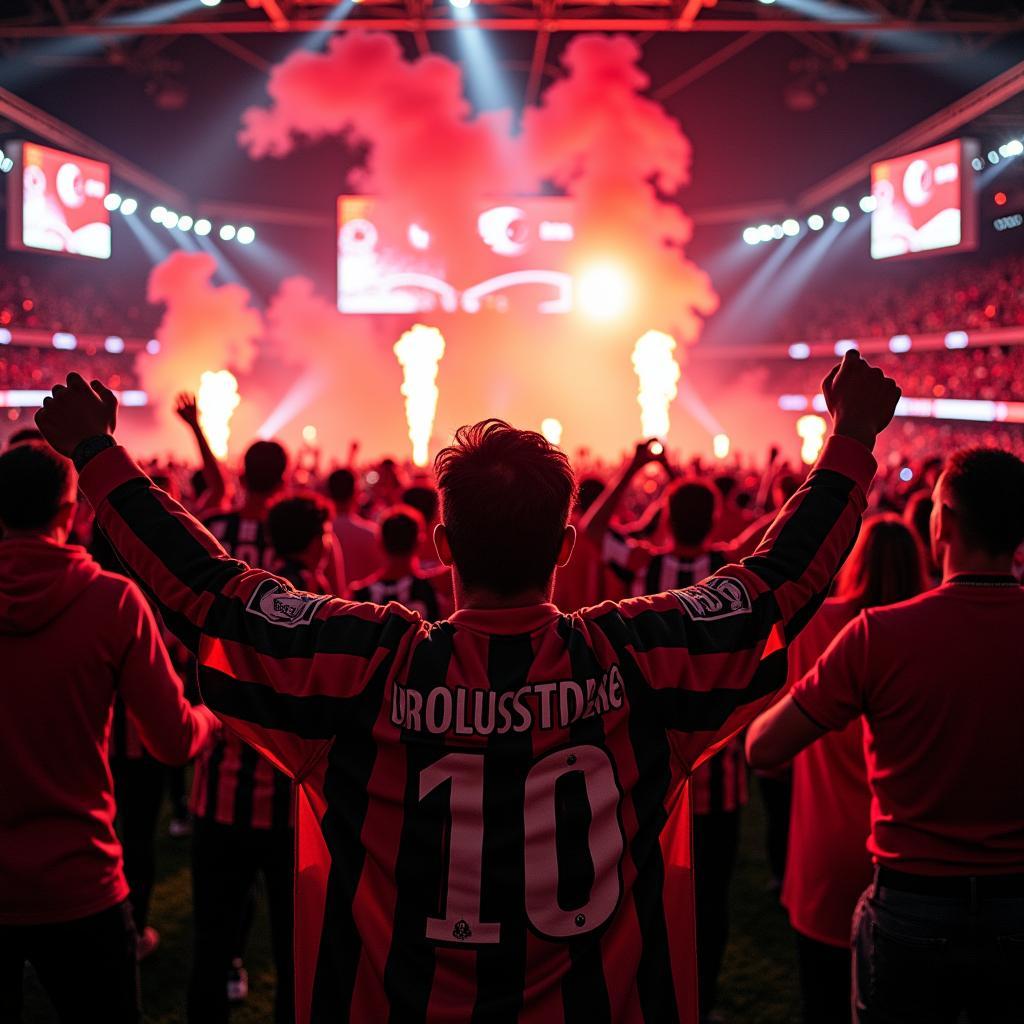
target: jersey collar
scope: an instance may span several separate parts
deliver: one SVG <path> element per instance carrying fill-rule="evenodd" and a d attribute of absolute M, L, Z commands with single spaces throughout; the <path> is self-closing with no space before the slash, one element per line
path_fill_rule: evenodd
<path fill-rule="evenodd" d="M 983 586 L 993 586 L 1002 587 L 1021 586 L 1020 582 L 1013 575 L 997 573 L 989 574 L 981 574 L 961 573 L 953 576 L 945 582 L 952 585 Z"/>
<path fill-rule="evenodd" d="M 552 602 L 515 608 L 485 609 L 460 609 L 450 617 L 450 621 L 459 628 L 466 628 L 482 633 L 506 635 L 515 635 L 535 632 L 549 625 L 562 614 Z"/>

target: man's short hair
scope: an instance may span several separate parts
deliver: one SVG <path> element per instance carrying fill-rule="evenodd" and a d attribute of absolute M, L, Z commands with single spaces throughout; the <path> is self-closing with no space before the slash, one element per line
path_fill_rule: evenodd
<path fill-rule="evenodd" d="M 439 496 L 435 488 L 424 485 L 414 485 L 406 489 L 402 496 L 402 503 L 418 511 L 423 518 L 424 523 L 428 525 L 436 521 L 439 507 Z"/>
<path fill-rule="evenodd" d="M 442 516 L 457 571 L 468 589 L 482 589 L 505 597 L 548 586 L 553 574 L 576 489 L 574 474 L 566 456 L 538 432 L 516 429 L 502 420 L 490 419 L 458 429 L 454 444 L 439 451 L 434 466 L 441 497 Z"/>
<path fill-rule="evenodd" d="M 407 557 L 415 553 L 425 530 L 425 521 L 420 511 L 409 505 L 399 505 L 388 510 L 380 521 L 379 534 L 382 548 L 389 555 L 396 557 Z"/>
<path fill-rule="evenodd" d="M 690 546 L 700 545 L 705 541 L 713 528 L 719 501 L 718 493 L 711 485 L 695 478 L 679 480 L 668 492 L 668 524 L 673 537 L 677 543 Z"/>
<path fill-rule="evenodd" d="M 349 469 L 341 468 L 333 471 L 327 478 L 327 492 L 336 505 L 341 506 L 346 505 L 351 502 L 355 494 L 355 476 Z"/>
<path fill-rule="evenodd" d="M 586 513 L 605 489 L 605 483 L 600 477 L 586 477 L 579 482 L 576 506 L 577 511 L 581 514 Z"/>
<path fill-rule="evenodd" d="M 325 523 L 328 519 L 330 511 L 325 501 L 319 495 L 308 493 L 281 499 L 270 508 L 267 515 L 267 528 L 271 544 L 278 555 L 283 558 L 297 555 L 306 550 L 313 541 L 323 534 Z"/>
<path fill-rule="evenodd" d="M 25 441 L 0 454 L 0 522 L 9 530 L 39 530 L 47 528 L 59 513 L 62 506 L 74 497 L 75 477 L 72 463 L 44 442 Z"/>
<path fill-rule="evenodd" d="M 251 493 L 265 495 L 273 493 L 282 486 L 287 468 L 288 460 L 287 454 L 282 445 L 275 441 L 260 440 L 253 443 L 247 450 L 244 456 L 244 472 L 243 481 L 246 489 Z"/>
<path fill-rule="evenodd" d="M 13 432 L 8 439 L 8 446 L 12 446 L 32 441 L 44 441 L 43 433 L 38 428 L 30 427 L 23 427 Z"/>
<path fill-rule="evenodd" d="M 945 464 L 945 477 L 964 543 L 991 556 L 1011 555 L 1024 539 L 1024 462 L 1009 452 L 990 448 L 973 448 L 956 451 Z"/>

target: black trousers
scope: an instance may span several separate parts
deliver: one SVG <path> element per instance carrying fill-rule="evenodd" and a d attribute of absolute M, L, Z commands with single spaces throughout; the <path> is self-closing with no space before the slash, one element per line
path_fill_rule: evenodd
<path fill-rule="evenodd" d="M 56 1009 L 61 1024 L 136 1024 L 141 1019 L 139 982 L 136 958 L 136 935 L 129 903 L 125 901 L 100 913 L 72 921 L 45 925 L 0 925 L 0 1022 L 15 1024 L 21 1020 L 23 974 L 26 961 L 32 965 L 41 984 Z"/>
<path fill-rule="evenodd" d="M 802 1017 L 803 1024 L 849 1024 L 851 1017 L 851 982 L 852 955 L 850 947 L 839 947 L 820 942 L 796 931 Z"/>
<path fill-rule="evenodd" d="M 163 798 L 167 768 L 149 756 L 138 758 L 111 758 L 118 818 L 118 828 L 123 850 L 125 875 L 131 891 L 130 896 L 136 930 L 140 936 L 147 925 L 156 872 L 156 831 Z"/>
<path fill-rule="evenodd" d="M 715 1006 L 719 973 L 729 934 L 729 889 L 738 853 L 740 814 L 739 810 L 693 815 L 694 874 L 699 1006 L 701 1017 L 708 1015 Z"/>
<path fill-rule="evenodd" d="M 792 787 L 792 774 L 787 772 L 785 778 L 776 778 L 758 774 L 756 777 L 765 813 L 765 833 L 766 854 L 773 884 L 776 888 L 780 888 L 784 877 L 787 853 Z"/>
<path fill-rule="evenodd" d="M 259 876 L 263 876 L 268 903 L 272 949 L 277 979 L 275 998 L 275 1024 L 291 1024 L 294 1019 L 293 913 L 294 872 L 294 832 L 289 829 L 252 829 L 201 820 L 194 822 L 193 847 L 194 957 L 188 997 L 188 1024 L 224 1024 L 228 1021 L 227 980 L 232 959 L 237 955 L 242 925 Z"/>

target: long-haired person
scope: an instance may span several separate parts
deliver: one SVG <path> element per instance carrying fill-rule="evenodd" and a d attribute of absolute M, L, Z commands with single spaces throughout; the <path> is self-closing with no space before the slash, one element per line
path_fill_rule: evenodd
<path fill-rule="evenodd" d="M 788 851 L 781 897 L 797 939 L 803 1024 L 848 1024 L 850 1017 L 850 926 L 856 903 L 871 879 L 872 867 L 866 844 L 870 830 L 870 797 L 864 757 L 862 719 L 856 718 L 844 730 L 828 732 L 794 758 Z M 849 559 L 841 570 L 832 595 L 791 646 L 790 679 L 798 679 L 809 669 L 842 628 L 865 609 L 891 605 L 918 595 L 926 587 L 921 547 L 911 528 L 895 515 L 885 513 L 867 520 Z"/>
<path fill-rule="evenodd" d="M 691 587 L 563 614 L 551 603 L 554 569 L 570 559 L 576 530 L 568 524 L 577 482 L 565 455 L 539 435 L 493 419 L 462 428 L 434 460 L 443 515 L 434 537 L 440 561 L 452 567 L 456 612 L 436 624 L 394 602 L 382 607 L 296 591 L 277 577 L 228 558 L 214 537 L 151 483 L 113 439 L 117 399 L 104 387 L 71 374 L 36 417 L 50 442 L 81 465 L 81 484 L 103 527 L 134 572 L 143 576 L 197 655 L 203 699 L 236 731 L 296 781 L 296 1020 L 365 1021 L 621 1021 L 693 1024 L 697 1014 L 686 777 L 767 705 L 786 679 L 786 644 L 817 609 L 857 532 L 876 465 L 869 449 L 893 415 L 900 389 L 849 352 L 822 385 L 836 427 L 815 467 L 751 556 Z"/>

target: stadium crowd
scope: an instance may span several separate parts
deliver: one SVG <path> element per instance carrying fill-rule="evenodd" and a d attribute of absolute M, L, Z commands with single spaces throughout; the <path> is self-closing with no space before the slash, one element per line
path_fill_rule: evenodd
<path fill-rule="evenodd" d="M 171 465 L 146 464 L 149 480 L 113 442 L 114 396 L 72 377 L 0 455 L 0 772 L 11 788 L 0 802 L 0 1020 L 20 1020 L 23 964 L 29 961 L 63 1021 L 140 1020 L 137 966 L 159 947 L 159 920 L 150 922 L 156 828 L 171 766 L 194 762 L 188 799 L 180 769 L 171 775 L 172 830 L 191 839 L 194 942 L 187 1021 L 222 1022 L 247 991 L 245 955 L 259 876 L 269 913 L 277 981 L 274 1020 L 381 1019 L 484 1020 L 688 1021 L 695 988 L 700 1021 L 713 1021 L 741 821 L 753 780 L 768 813 L 767 855 L 798 946 L 803 1021 L 917 1022 L 1018 1020 L 1024 1000 L 1024 808 L 1019 775 L 1024 723 L 1017 640 L 1024 617 L 1019 551 L 1024 535 L 1024 463 L 998 447 L 957 450 L 957 440 L 877 466 L 869 453 L 892 414 L 897 388 L 852 352 L 823 386 L 836 425 L 815 469 L 789 464 L 773 448 L 760 466 L 708 464 L 642 441 L 622 467 L 578 470 L 539 436 L 492 420 L 461 431 L 428 475 L 392 461 L 302 467 L 274 440 L 252 443 L 236 476 L 210 453 L 189 395 L 176 404 L 196 451 Z M 497 750 L 506 780 L 472 775 L 479 749 Z M 448 868 L 432 853 L 434 824 L 446 837 Z M 950 373 L 987 364 L 967 352 Z M 540 790 L 556 795 L 549 827 Z"/>

